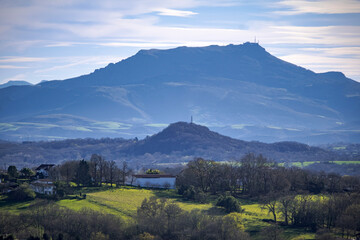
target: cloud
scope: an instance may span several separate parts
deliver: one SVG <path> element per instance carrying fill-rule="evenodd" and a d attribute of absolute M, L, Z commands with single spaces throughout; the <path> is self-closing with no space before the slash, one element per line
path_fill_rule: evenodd
<path fill-rule="evenodd" d="M 22 66 L 8 65 L 0 65 L 0 69 L 23 69 L 28 68 L 30 67 Z"/>
<path fill-rule="evenodd" d="M 358 0 L 314 0 L 288 0 L 284 1 L 280 1 L 277 5 L 291 10 L 281 10 L 276 13 L 288 15 L 299 14 L 313 13 L 318 14 L 335 14 L 356 13 L 360 13 L 360 4 Z"/>
<path fill-rule="evenodd" d="M 118 41 L 120 42 L 112 42 L 98 43 L 95 45 L 110 47 L 130 47 L 149 48 L 157 48 L 172 47 L 176 47 L 180 45 L 177 43 L 170 43 L 162 42 L 164 43 L 158 42 L 130 42 L 126 41 L 124 42 Z"/>
<path fill-rule="evenodd" d="M 48 59 L 56 63 L 55 66 L 48 68 L 43 68 L 35 71 L 35 73 L 40 73 L 49 72 L 61 69 L 67 69 L 71 68 L 75 66 L 87 64 L 106 65 L 112 62 L 117 62 L 123 59 L 124 58 L 119 57 L 109 56 L 83 56 L 79 57 L 74 56 L 70 57 L 50 58 Z"/>
<path fill-rule="evenodd" d="M 359 79 L 360 74 L 360 70 L 358 67 L 360 64 L 360 47 L 320 47 L 316 48 L 312 47 L 294 47 L 290 53 L 287 48 L 269 47 L 270 52 L 284 60 L 311 70 L 317 72 L 339 71 L 345 73 L 346 76 L 352 78 L 356 80 Z"/>
<path fill-rule="evenodd" d="M 181 86 L 188 86 L 189 84 L 188 83 L 178 82 L 166 82 L 163 84 L 170 86 L 178 87 Z"/>
<path fill-rule="evenodd" d="M 360 37 L 360 26 L 346 26 L 345 20 L 343 26 L 326 26 L 322 27 L 307 26 L 294 26 L 291 21 L 295 18 L 286 15 L 309 13 L 320 13 L 324 14 L 360 12 L 359 1 L 351 0 L 338 1 L 330 0 L 317 1 L 303 0 L 276 1 L 275 4 L 267 2 L 257 1 L 251 3 L 235 0 L 148 0 L 118 1 L 112 0 L 96 1 L 74 0 L 52 1 L 30 0 L 25 2 L 20 0 L 3 1 L 0 10 L 0 49 L 1 55 L 26 55 L 26 57 L 0 57 L 1 69 L 33 68 L 32 83 L 41 77 L 35 74 L 43 72 L 49 73 L 49 79 L 62 79 L 67 77 L 79 75 L 89 72 L 96 64 L 105 65 L 108 60 L 103 55 L 97 59 L 92 57 L 97 53 L 104 55 L 103 49 L 111 48 L 111 54 L 125 56 L 119 49 L 133 49 L 126 52 L 128 56 L 140 48 L 168 48 L 180 46 L 196 46 L 237 44 L 252 40 L 256 36 L 264 46 L 288 45 L 286 54 L 280 54 L 285 59 L 289 59 L 295 63 L 302 62 L 303 56 L 289 54 L 305 54 L 295 49 L 302 44 L 327 46 L 327 52 L 309 51 L 304 55 L 311 56 L 318 53 L 322 57 L 328 57 L 333 58 L 338 46 L 348 47 L 347 56 L 342 56 L 342 64 L 337 65 L 344 67 L 344 71 L 348 74 L 359 76 L 356 65 L 346 59 L 351 59 L 358 65 L 360 57 L 357 53 L 351 53 L 350 48 L 359 47 Z M 243 21 L 236 17 L 226 16 L 226 10 L 237 11 L 239 16 L 245 11 L 249 11 L 249 19 Z M 63 59 L 48 58 L 42 58 L 44 53 L 36 55 L 38 50 L 42 50 L 48 46 L 47 53 L 55 54 L 68 57 Z M 330 62 L 326 60 L 327 65 L 320 62 L 314 62 L 318 58 L 314 58 L 313 65 L 306 65 L 306 67 L 315 67 L 318 71 L 320 64 L 325 70 L 326 66 L 331 67 Z M 88 60 L 83 58 L 77 58 L 84 49 L 91 52 Z M 209 8 L 221 6 L 215 15 L 212 10 L 208 12 Z M 174 16 L 180 18 L 165 18 L 161 16 Z M 35 54 L 26 54 L 29 49 Z M 24 63 L 25 66 L 19 66 L 15 63 Z M 245 7 L 235 9 L 239 4 Z M 256 5 L 256 12 L 251 8 Z M 188 18 L 197 14 L 195 18 Z M 17 54 L 11 51 L 21 52 Z M 268 5 L 272 6 L 269 11 Z"/>
<path fill-rule="evenodd" d="M 165 127 L 169 126 L 169 124 L 157 123 L 152 123 L 148 124 L 143 125 L 145 126 L 151 127 L 162 128 L 167 128 Z"/>
<path fill-rule="evenodd" d="M 27 62 L 38 62 L 47 61 L 49 58 L 30 57 L 21 57 L 10 56 L 6 57 L 0 57 L 0 63 L 10 63 Z"/>
<path fill-rule="evenodd" d="M 172 9 L 168 9 L 164 8 L 162 9 L 157 9 L 156 12 L 158 12 L 158 15 L 169 16 L 183 17 L 187 17 L 198 14 L 199 13 L 197 13 L 190 11 L 184 11 Z"/>
<path fill-rule="evenodd" d="M 253 126 L 255 125 L 249 124 L 233 124 L 235 125 L 231 125 L 229 126 L 233 129 L 244 129 L 246 127 Z"/>
<path fill-rule="evenodd" d="M 292 43 L 313 44 L 330 45 L 357 46 L 360 41 L 360 26 L 327 26 L 315 27 L 311 26 L 307 27 L 297 26 L 286 26 L 271 26 L 273 36 L 277 37 L 281 36 L 282 38 L 277 40 L 273 39 L 272 43 Z"/>

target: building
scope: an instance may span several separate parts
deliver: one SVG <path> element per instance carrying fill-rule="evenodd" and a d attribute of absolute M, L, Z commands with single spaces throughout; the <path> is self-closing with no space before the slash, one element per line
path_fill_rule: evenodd
<path fill-rule="evenodd" d="M 33 181 L 30 185 L 30 186 L 34 191 L 34 192 L 42 194 L 51 195 L 55 194 L 56 193 L 55 189 L 55 185 L 53 184 L 52 180 L 48 179 L 39 179 L 35 181 Z"/>
<path fill-rule="evenodd" d="M 45 178 L 49 177 L 49 170 L 54 166 L 56 165 L 54 164 L 41 164 L 40 166 L 36 168 L 36 170 L 38 178 Z"/>
<path fill-rule="evenodd" d="M 133 181 L 132 186 L 145 187 L 164 188 L 175 189 L 175 186 L 176 176 L 171 175 L 167 174 L 137 174 L 139 175 L 134 175 L 132 176 L 134 180 Z"/>

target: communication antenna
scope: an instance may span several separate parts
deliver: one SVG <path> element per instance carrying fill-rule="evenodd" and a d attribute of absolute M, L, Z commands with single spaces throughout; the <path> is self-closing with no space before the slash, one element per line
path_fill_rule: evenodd
<path fill-rule="evenodd" d="M 191 116 L 191 122 L 190 122 L 192 125 L 193 121 L 193 116 Z"/>

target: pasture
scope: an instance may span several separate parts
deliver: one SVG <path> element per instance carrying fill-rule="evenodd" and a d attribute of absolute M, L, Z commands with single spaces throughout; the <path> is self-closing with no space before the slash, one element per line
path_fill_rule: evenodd
<path fill-rule="evenodd" d="M 78 191 L 76 195 L 72 195 L 55 203 L 63 207 L 78 211 L 83 208 L 89 208 L 100 212 L 112 214 L 123 218 L 126 222 L 131 223 L 137 215 L 137 209 L 145 198 L 149 198 L 153 196 L 160 198 L 165 198 L 179 205 L 183 210 L 190 211 L 197 209 L 205 214 L 216 216 L 225 216 L 226 214 L 223 209 L 215 206 L 216 199 L 210 199 L 209 203 L 203 204 L 184 200 L 173 190 L 167 190 L 145 189 L 130 187 L 113 188 L 105 187 L 101 188 L 84 188 L 81 190 L 82 194 L 81 198 Z M 251 235 L 253 239 L 260 239 L 263 237 L 260 234 L 261 230 L 271 225 L 268 220 L 272 219 L 272 215 L 257 202 L 256 201 L 240 200 L 241 206 L 245 211 L 242 214 L 243 223 L 246 231 Z M 315 233 L 309 233 L 301 229 L 286 227 L 282 227 L 283 232 L 282 234 L 285 239 L 315 239 Z M 0 201 L 0 211 L 9 211 L 17 214 L 27 210 L 30 205 L 35 201 L 30 201 L 18 203 L 12 203 L 6 202 L 3 197 Z M 283 220 L 279 215 L 278 220 Z M 86 198 L 82 197 L 86 192 Z"/>

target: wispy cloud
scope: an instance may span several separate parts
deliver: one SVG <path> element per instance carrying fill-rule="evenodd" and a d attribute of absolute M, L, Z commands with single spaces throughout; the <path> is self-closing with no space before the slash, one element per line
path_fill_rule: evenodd
<path fill-rule="evenodd" d="M 36 70 L 35 73 L 41 73 L 53 71 L 55 70 L 66 69 L 76 66 L 85 64 L 89 64 L 106 65 L 112 62 L 117 62 L 123 59 L 119 57 L 103 56 L 86 56 L 82 57 L 73 57 L 65 58 L 67 57 L 59 58 L 53 58 L 52 60 L 58 63 L 55 66 L 48 68 Z M 62 64 L 65 63 L 67 64 Z"/>
<path fill-rule="evenodd" d="M 156 123 L 149 123 L 151 124 L 146 124 L 143 126 L 153 127 L 160 128 L 164 128 L 168 126 L 170 124 Z"/>
<path fill-rule="evenodd" d="M 295 48 L 290 52 L 285 48 L 269 47 L 270 52 L 274 54 L 284 60 L 317 72 L 338 71 L 344 72 L 346 76 L 357 80 L 360 75 L 360 69 L 356 66 L 360 66 L 360 47 L 317 47 L 319 48 L 311 47 L 301 47 Z"/>
<path fill-rule="evenodd" d="M 180 10 L 170 9 L 162 8 L 164 9 L 157 9 L 156 12 L 158 12 L 159 15 L 170 16 L 183 17 L 187 17 L 198 14 L 198 13 L 190 11 L 184 11 Z"/>
<path fill-rule="evenodd" d="M 278 5 L 284 7 L 289 10 L 278 11 L 277 13 L 282 14 L 303 14 L 307 13 L 324 14 L 335 14 L 356 13 L 360 13 L 360 2 L 357 0 L 340 0 L 342 1 L 336 0 L 287 0 L 278 2 Z"/>
<path fill-rule="evenodd" d="M 0 65 L 0 69 L 23 69 L 28 68 L 30 67 L 23 66 L 9 65 Z"/>
<path fill-rule="evenodd" d="M 303 62 L 306 56 L 314 56 L 312 64 L 304 67 L 316 67 L 316 72 L 322 65 L 322 69 L 333 69 L 332 59 L 337 51 L 341 59 L 337 59 L 337 65 L 342 66 L 347 75 L 356 75 L 360 57 L 352 48 L 360 47 L 360 24 L 355 21 L 347 24 L 345 20 L 341 26 L 331 26 L 323 14 L 342 13 L 341 18 L 347 13 L 360 13 L 360 2 L 355 0 L 287 0 L 259 1 L 251 2 L 235 0 L 145 0 L 121 1 L 111 0 L 95 1 L 75 0 L 51 1 L 29 0 L 25 1 L 3 1 L 0 10 L 0 48 L 1 78 L 11 77 L 16 69 L 31 68 L 25 73 L 34 82 L 43 79 L 45 72 L 47 79 L 62 79 L 91 72 L 94 68 L 103 67 L 107 61 L 114 62 L 131 55 L 141 48 L 168 48 L 180 46 L 195 46 L 237 44 L 253 40 L 255 35 L 263 46 L 272 46 L 267 49 L 285 44 L 287 53 L 281 53 L 280 56 L 297 64 Z M 300 16 L 292 16 L 307 13 L 316 16 L 314 24 L 296 24 L 292 21 Z M 297 51 L 300 44 L 320 45 L 328 49 L 323 51 L 308 50 L 306 53 Z M 322 17 L 321 24 L 316 24 L 318 17 Z M 18 57 L 7 57 L 7 56 L 23 55 Z M 244 13 L 247 19 L 241 18 Z M 108 52 L 110 57 L 104 57 Z M 111 57 L 118 55 L 122 57 Z"/>
<path fill-rule="evenodd" d="M 13 63 L 30 62 L 38 62 L 47 61 L 49 58 L 30 57 L 22 57 L 10 56 L 6 57 L 0 57 L 0 63 Z"/>

